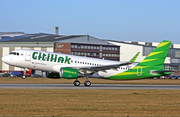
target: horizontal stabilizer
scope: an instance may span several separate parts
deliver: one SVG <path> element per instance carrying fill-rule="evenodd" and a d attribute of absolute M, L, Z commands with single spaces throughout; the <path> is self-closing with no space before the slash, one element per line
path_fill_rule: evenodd
<path fill-rule="evenodd" d="M 166 70 L 164 71 L 155 71 L 159 73 L 172 72 L 177 72 L 173 70 Z"/>

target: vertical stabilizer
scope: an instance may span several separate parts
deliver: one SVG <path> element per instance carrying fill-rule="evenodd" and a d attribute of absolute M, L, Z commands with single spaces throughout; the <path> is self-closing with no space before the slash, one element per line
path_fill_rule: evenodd
<path fill-rule="evenodd" d="M 171 41 L 167 41 L 165 40 L 161 42 L 148 56 L 143 60 L 139 63 L 138 64 L 137 66 L 145 66 L 149 67 L 147 66 L 152 66 L 157 69 L 162 69 L 162 68 L 164 64 L 165 59 L 169 50 L 171 43 Z"/>

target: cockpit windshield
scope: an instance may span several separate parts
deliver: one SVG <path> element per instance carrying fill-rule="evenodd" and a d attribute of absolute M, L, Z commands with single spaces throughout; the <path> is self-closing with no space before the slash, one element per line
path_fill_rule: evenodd
<path fill-rule="evenodd" d="M 11 52 L 10 54 L 14 55 L 18 55 L 19 57 L 19 53 L 17 52 Z"/>

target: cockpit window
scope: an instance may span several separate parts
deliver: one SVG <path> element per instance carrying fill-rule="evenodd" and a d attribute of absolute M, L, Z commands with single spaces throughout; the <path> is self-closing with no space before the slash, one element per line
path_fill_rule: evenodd
<path fill-rule="evenodd" d="M 19 53 L 17 52 L 12 52 L 9 54 L 18 55 L 19 57 Z"/>

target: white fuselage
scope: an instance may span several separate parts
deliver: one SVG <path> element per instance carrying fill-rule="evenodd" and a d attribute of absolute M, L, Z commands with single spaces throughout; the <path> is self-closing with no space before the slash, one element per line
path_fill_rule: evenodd
<path fill-rule="evenodd" d="M 14 51 L 10 54 L 6 55 L 2 58 L 3 62 L 4 62 L 10 65 L 22 68 L 26 68 L 30 69 L 46 71 L 55 72 L 59 73 L 60 68 L 63 67 L 73 67 L 78 68 L 83 67 L 98 66 L 115 65 L 117 64 L 124 63 L 124 62 L 108 60 L 92 58 L 88 57 L 77 56 L 73 55 L 64 54 L 49 52 L 34 50 L 22 49 L 24 50 L 16 50 Z M 105 71 L 107 72 L 99 71 L 98 74 L 104 77 L 108 77 L 125 71 L 137 65 L 137 63 L 134 63 L 127 66 L 120 66 L 117 70 L 111 69 Z"/>

